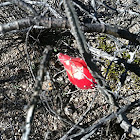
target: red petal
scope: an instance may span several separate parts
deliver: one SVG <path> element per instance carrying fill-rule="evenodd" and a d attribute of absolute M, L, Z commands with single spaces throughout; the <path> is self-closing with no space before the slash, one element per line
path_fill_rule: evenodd
<path fill-rule="evenodd" d="M 89 71 L 85 62 L 85 61 L 80 58 L 77 58 L 71 57 L 67 55 L 65 55 L 61 53 L 59 53 L 58 56 L 58 58 L 60 61 L 64 66 L 67 72 L 68 76 L 69 79 L 71 83 L 75 85 L 81 89 L 90 89 L 96 86 L 94 85 L 97 84 Z"/>
<path fill-rule="evenodd" d="M 82 66 L 87 67 L 87 65 L 83 59 L 79 58 L 73 58 L 73 56 L 71 61 L 77 62 L 81 64 Z"/>
<path fill-rule="evenodd" d="M 65 55 L 61 53 L 60 53 L 57 55 L 59 60 L 63 65 L 65 62 L 65 61 L 70 59 L 71 57 L 67 55 Z"/>
<path fill-rule="evenodd" d="M 95 80 L 92 76 L 88 69 L 84 67 L 83 68 L 83 78 L 79 79 L 78 79 L 74 77 L 73 76 L 74 85 L 75 85 L 81 89 L 90 89 L 96 86 L 94 85 L 98 83 L 95 82 Z M 73 72 L 74 74 L 74 71 Z"/>
<path fill-rule="evenodd" d="M 82 58 L 77 58 L 71 57 L 67 55 L 60 53 L 57 55 L 60 62 L 64 65 L 66 65 L 65 62 L 67 60 L 69 60 L 73 62 L 77 62 L 84 66 L 85 67 L 87 67 L 87 65 L 84 60 L 80 59 Z"/>

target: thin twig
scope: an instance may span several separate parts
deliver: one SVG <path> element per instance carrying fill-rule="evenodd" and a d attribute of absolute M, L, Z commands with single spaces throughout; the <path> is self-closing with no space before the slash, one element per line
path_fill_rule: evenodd
<path fill-rule="evenodd" d="M 93 97 L 92 101 L 87 109 L 81 116 L 76 124 L 74 125 L 73 126 L 61 139 L 60 137 L 60 140 L 73 139 L 71 138 L 78 136 L 76 135 L 80 135 L 81 132 L 82 134 L 82 132 L 81 130 L 78 134 L 74 134 L 69 137 L 68 136 L 76 127 L 84 118 L 86 115 L 90 110 L 94 102 L 96 97 L 97 97 L 97 93 L 93 95 Z"/>
<path fill-rule="evenodd" d="M 37 16 L 38 15 L 36 10 L 32 7 L 32 4 L 31 6 L 28 2 L 27 4 L 24 0 L 11 0 L 12 3 L 15 4 L 19 7 L 24 10 L 30 14 L 34 15 L 32 16 Z"/>
<path fill-rule="evenodd" d="M 34 82 L 35 82 L 35 77 L 32 69 L 32 65 L 29 53 L 28 52 L 27 45 L 28 47 L 28 42 L 29 34 L 32 28 L 33 27 L 30 27 L 26 35 L 25 44 L 25 50 L 27 58 L 27 62 L 29 70 L 29 72 L 30 72 Z"/>
<path fill-rule="evenodd" d="M 45 68 L 49 60 L 50 55 L 51 51 L 50 47 L 48 45 L 48 48 L 45 48 L 43 55 L 43 58 L 40 64 L 40 68 L 38 72 L 38 75 L 36 79 L 35 87 L 34 92 L 31 98 L 31 102 L 30 100 L 28 111 L 27 110 L 26 122 L 23 134 L 21 139 L 24 140 L 28 140 L 29 138 L 30 133 L 31 129 L 31 125 L 34 117 L 34 114 L 36 107 L 37 104 L 39 99 L 39 94 L 41 93 L 42 89 L 42 83 L 44 79 L 44 74 Z"/>

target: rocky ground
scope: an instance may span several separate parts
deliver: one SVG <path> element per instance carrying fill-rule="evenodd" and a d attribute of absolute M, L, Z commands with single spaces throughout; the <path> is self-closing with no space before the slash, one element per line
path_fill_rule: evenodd
<path fill-rule="evenodd" d="M 31 28 L 28 37 L 27 34 L 27 30 L 22 30 L 19 32 L 11 32 L 0 36 L 0 139 L 5 140 L 16 140 L 21 139 L 25 123 L 28 106 L 34 91 L 34 85 L 42 55 L 44 49 L 48 44 L 53 48 L 47 69 L 47 74 L 50 77 L 45 78 L 42 85 L 42 93 L 38 96 L 40 97 L 35 112 L 31 130 L 30 139 L 37 140 L 48 139 L 53 140 L 57 140 L 61 138 L 76 124 L 76 126 L 84 129 L 88 128 L 99 121 L 103 117 L 110 113 L 109 108 L 110 106 L 105 97 L 101 94 L 97 88 L 88 90 L 83 90 L 79 89 L 70 83 L 64 68 L 57 59 L 57 55 L 59 52 L 68 54 L 69 56 L 81 57 L 77 49 L 77 45 L 72 35 L 65 35 L 68 29 L 59 30 L 49 29 L 35 29 Z M 123 1 L 119 0 L 115 1 L 97 1 L 96 6 L 96 11 L 99 19 L 104 23 L 120 27 L 124 29 L 129 29 L 130 32 L 137 34 L 140 32 L 140 5 L 137 1 L 129 0 Z M 120 97 L 117 101 L 120 107 L 140 99 L 140 78 L 134 73 L 130 71 L 127 72 L 127 77 L 123 86 L 119 86 L 121 74 L 125 71 L 124 65 L 120 65 L 113 63 L 109 69 L 106 81 L 112 89 L 112 91 Z M 108 53 L 113 56 L 129 59 L 132 53 L 136 51 L 135 56 L 133 61 L 140 66 L 139 50 L 138 45 L 132 43 L 127 40 L 120 38 L 114 38 L 102 33 L 85 33 L 88 44 L 89 43 L 94 47 Z M 124 131 L 120 126 L 116 119 L 112 119 L 111 121 L 104 123 L 88 138 L 91 139 L 98 140 L 101 139 L 105 140 L 140 139 L 138 137 Z M 29 16 L 27 12 L 15 5 L 0 6 L 0 23 L 3 24 L 15 20 L 24 18 Z M 140 107 L 138 106 L 125 113 L 130 123 L 139 129 L 140 129 Z M 81 11 L 76 7 L 81 23 L 86 20 L 91 22 L 92 18 L 89 18 L 94 11 L 91 6 L 87 1 L 82 1 L 90 11 L 90 16 L 86 13 Z M 59 1 L 47 1 L 61 16 L 65 16 L 62 5 L 59 5 Z M 104 76 L 105 76 L 110 64 L 108 60 L 99 58 L 103 63 L 99 64 L 98 66 Z M 46 6 L 32 5 L 38 12 L 43 13 L 47 8 Z M 77 133 L 79 129 L 77 128 L 71 132 L 70 136 Z M 84 136 L 82 135 L 72 139 L 79 140 Z M 47 16 L 54 16 L 48 9 Z M 117 9 L 119 11 L 112 10 L 111 8 Z M 0 4 L 6 2 L 1 0 Z M 129 48 L 123 50 L 123 47 Z"/>

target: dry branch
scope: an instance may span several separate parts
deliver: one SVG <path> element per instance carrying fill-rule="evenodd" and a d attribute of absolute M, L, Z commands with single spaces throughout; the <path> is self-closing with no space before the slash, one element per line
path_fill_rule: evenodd
<path fill-rule="evenodd" d="M 32 6 L 33 5 L 31 5 L 27 3 L 23 0 L 11 0 L 12 3 L 15 4 L 22 9 L 23 9 L 27 12 L 30 14 L 35 16 L 36 15 L 37 16 L 38 15 L 36 11 Z M 26 9 L 27 10 L 25 10 L 25 9 Z"/>
<path fill-rule="evenodd" d="M 125 113 L 134 107 L 140 106 L 140 99 L 130 104 L 123 107 L 118 105 L 116 102 L 116 97 L 100 73 L 98 68 L 96 65 L 96 60 L 92 61 L 93 57 L 88 50 L 89 49 L 94 56 L 101 57 L 109 60 L 119 64 L 123 63 L 126 69 L 131 71 L 140 76 L 140 66 L 133 63 L 129 63 L 128 61 L 118 57 L 111 55 L 96 48 L 88 48 L 87 43 L 83 34 L 82 31 L 91 33 L 95 32 L 108 34 L 117 37 L 127 39 L 135 45 L 140 45 L 140 37 L 138 34 L 134 34 L 122 28 L 103 23 L 103 22 L 99 23 L 97 22 L 92 24 L 87 22 L 83 23 L 80 30 L 79 22 L 76 13 L 74 12 L 74 8 L 69 0 L 63 0 L 68 20 L 66 18 L 62 18 L 58 13 L 45 2 L 32 1 L 28 0 L 14 0 L 10 2 L 1 3 L 0 6 L 4 6 L 11 5 L 11 3 L 15 4 L 21 8 L 25 8 L 29 11 L 28 13 L 32 15 L 32 17 L 14 21 L 10 22 L 6 24 L 0 24 L 0 34 L 4 35 L 5 34 L 14 31 L 19 31 L 23 29 L 26 30 L 32 26 L 44 27 L 42 28 L 46 29 L 51 28 L 55 29 L 60 28 L 65 29 L 72 29 L 72 33 L 75 38 L 77 42 L 79 51 L 87 63 L 87 64 L 90 69 L 93 76 L 98 82 L 97 88 L 105 95 L 108 102 L 112 109 L 109 115 L 107 115 L 99 120 L 98 122 L 93 124 L 89 127 L 85 128 L 80 127 L 79 124 L 83 119 L 86 114 L 90 109 L 90 108 L 84 113 L 76 124 L 70 123 L 58 115 L 53 110 L 49 105 L 47 100 L 43 101 L 47 106 L 51 113 L 58 118 L 71 126 L 71 128 L 61 139 L 70 138 L 68 139 L 74 138 L 78 136 L 82 136 L 82 140 L 89 138 L 93 134 L 98 130 L 98 128 L 110 121 L 117 118 L 119 122 L 121 127 L 127 132 L 131 133 L 137 136 L 140 136 L 140 129 L 133 126 L 128 120 Z M 41 62 L 40 69 L 38 72 L 38 76 L 36 79 L 35 89 L 31 99 L 27 113 L 26 123 L 22 138 L 23 140 L 27 140 L 29 137 L 32 123 L 36 106 L 40 97 L 42 83 L 44 76 L 44 71 L 45 67 L 48 62 L 48 58 L 51 52 L 52 51 L 46 50 L 44 52 L 44 57 Z M 33 4 L 38 5 L 43 5 L 49 8 L 44 12 L 45 14 L 48 9 L 57 18 L 47 18 L 42 14 L 40 14 L 44 16 L 37 16 L 37 12 L 32 6 Z M 93 17 L 89 12 L 88 8 L 83 10 L 76 2 L 76 6 L 90 17 Z M 116 9 L 113 11 L 120 12 L 128 12 L 137 16 L 139 16 L 139 14 L 135 12 L 125 10 L 121 11 Z M 110 9 L 112 8 L 107 5 L 103 4 L 103 6 L 107 7 Z M 72 130 L 76 130 L 76 133 L 72 134 Z M 96 11 L 96 5 L 93 5 L 93 6 Z M 95 4 L 95 0 L 91 1 Z M 94 21 L 97 21 L 96 17 Z M 93 101 L 91 104 L 92 105 Z"/>
<path fill-rule="evenodd" d="M 127 60 L 117 57 L 111 55 L 105 52 L 100 50 L 101 49 L 94 48 L 90 46 L 89 45 L 89 49 L 94 56 L 103 58 L 108 60 L 112 62 L 114 62 L 120 65 L 122 63 L 123 63 L 126 69 L 131 71 L 132 72 L 133 72 L 138 76 L 140 77 L 140 66 L 137 64 L 127 62 Z"/>
<path fill-rule="evenodd" d="M 75 38 L 77 42 L 79 51 L 86 62 L 88 67 L 91 72 L 93 76 L 96 80 L 98 84 L 97 83 L 97 87 L 101 93 L 107 97 L 108 101 L 111 106 L 110 107 L 111 111 L 115 112 L 116 109 L 119 109 L 118 103 L 117 105 L 114 95 L 109 91 L 110 89 L 108 85 L 106 83 L 104 79 L 100 74 L 95 62 L 91 61 L 92 59 L 92 57 L 87 49 L 87 45 L 86 40 L 82 32 L 81 32 L 78 19 L 71 1 L 69 0 L 63 0 L 63 2 L 65 9 L 66 14 L 72 31 L 72 33 Z M 129 125 L 128 123 L 122 115 L 120 114 L 122 116 L 122 120 L 127 124 L 125 125 Z M 135 132 L 133 131 L 130 132 L 134 134 L 139 134 L 139 129 L 137 129 L 137 133 L 133 133 Z M 83 139 L 87 139 L 90 135 L 90 132 L 88 132 L 88 137 L 87 137 Z M 96 131 L 94 131 L 92 130 L 91 135 Z M 115 115 L 113 112 L 113 117 L 114 119 Z M 108 118 L 107 116 L 107 120 L 108 122 Z M 104 122 L 105 122 L 104 118 L 103 121 Z M 131 125 L 130 125 L 131 127 L 133 126 Z"/>
<path fill-rule="evenodd" d="M 44 50 L 43 57 L 43 58 L 40 64 L 40 68 L 38 72 L 38 75 L 36 79 L 35 87 L 34 92 L 31 98 L 27 112 L 27 113 L 24 131 L 22 136 L 22 140 L 28 140 L 29 138 L 31 127 L 32 122 L 33 120 L 34 114 L 36 107 L 37 104 L 39 99 L 39 94 L 41 93 L 42 89 L 42 82 L 44 81 L 45 69 L 49 61 L 50 53 L 51 55 L 51 50 L 49 46 Z"/>
<path fill-rule="evenodd" d="M 31 26 L 36 25 L 44 26 L 46 29 L 51 28 L 62 28 L 62 29 L 66 28 L 70 28 L 70 26 L 68 22 L 65 18 L 54 18 L 36 17 L 31 17 L 33 18 L 28 18 L 15 21 L 0 25 L 0 34 L 4 34 L 11 31 L 15 30 L 19 30 L 23 29 L 28 28 Z M 118 27 L 109 26 L 111 25 L 106 25 L 102 23 L 92 23 L 94 24 L 89 23 L 85 23 L 81 28 L 84 32 L 94 32 L 103 33 L 107 34 L 112 35 L 115 37 L 123 38 L 128 40 L 136 44 L 140 44 L 140 36 L 137 35 L 129 32 L 129 31 L 117 28 Z"/>
<path fill-rule="evenodd" d="M 128 110 L 131 108 L 136 107 L 134 106 L 139 106 L 140 104 L 140 100 L 136 100 L 138 101 L 135 101 L 129 104 L 124 106 L 125 107 L 122 107 L 115 112 L 112 113 L 102 118 L 95 124 L 94 124 L 91 126 L 87 128 L 86 129 L 84 132 L 86 134 L 83 138 L 83 140 L 90 137 L 97 129 L 95 128 L 99 128 L 102 125 L 106 123 L 106 122 L 115 118 L 117 118 L 119 120 L 119 124 L 120 122 L 122 127 L 123 125 L 123 129 L 127 132 L 131 133 L 138 136 L 140 135 L 140 129 L 138 129 L 134 127 L 130 124 L 129 124 L 127 119 L 126 121 L 126 117 L 124 117 L 126 112 Z M 124 116 L 123 116 L 121 115 L 122 113 Z"/>

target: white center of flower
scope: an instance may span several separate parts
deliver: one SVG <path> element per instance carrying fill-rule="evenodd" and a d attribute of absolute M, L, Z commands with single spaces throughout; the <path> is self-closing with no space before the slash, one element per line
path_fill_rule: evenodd
<path fill-rule="evenodd" d="M 74 71 L 73 76 L 75 78 L 79 80 L 82 79 L 84 79 L 83 68 L 84 67 L 79 67 L 73 66 Z"/>
<path fill-rule="evenodd" d="M 66 65 L 70 65 L 70 61 L 68 60 L 64 63 L 66 63 Z"/>

